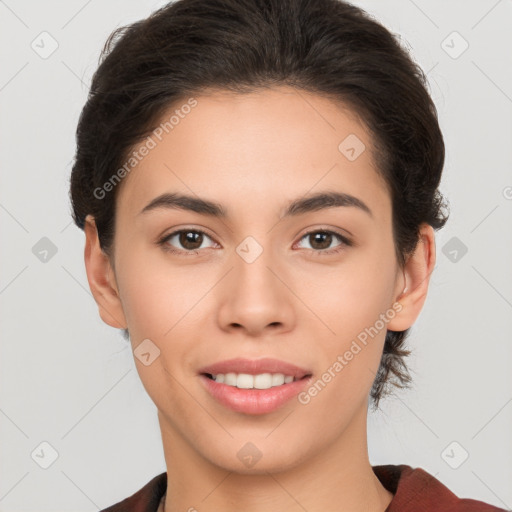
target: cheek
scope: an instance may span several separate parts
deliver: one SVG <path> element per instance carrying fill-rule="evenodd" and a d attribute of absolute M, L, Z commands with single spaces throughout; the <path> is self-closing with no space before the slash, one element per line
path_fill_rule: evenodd
<path fill-rule="evenodd" d="M 335 334 L 330 333 L 321 340 L 321 345 L 316 353 L 316 373 L 310 387 L 305 390 L 302 403 L 310 403 L 316 415 L 327 419 L 322 428 L 326 431 L 340 431 L 361 406 L 365 410 L 369 393 L 377 374 L 384 346 L 386 331 L 386 319 L 391 320 L 394 315 L 388 314 L 389 310 L 386 306 L 386 296 L 374 281 L 365 284 L 352 275 L 350 279 L 345 279 L 345 290 L 341 292 L 330 302 L 324 302 L 325 307 L 318 315 L 323 317 Z M 396 311 L 391 309 L 390 314 Z"/>
<path fill-rule="evenodd" d="M 136 251 L 122 253 L 124 257 L 119 262 L 119 280 L 123 310 L 127 319 L 130 332 L 139 336 L 160 339 L 165 339 L 166 335 L 171 336 L 174 327 L 182 318 L 186 322 L 203 295 L 211 288 L 211 275 L 200 270 L 195 265 L 185 266 L 170 263 L 166 256 L 158 251 Z"/>
<path fill-rule="evenodd" d="M 325 407 L 329 406 L 328 394 L 337 403 L 351 403 L 357 395 L 362 399 L 367 394 L 376 375 L 382 354 L 388 322 L 395 317 L 397 310 L 393 309 L 392 296 L 395 280 L 395 263 L 393 249 L 391 245 L 385 250 L 377 251 L 374 247 L 359 251 L 339 266 L 333 268 L 319 279 L 308 278 L 302 291 L 307 294 L 309 306 L 329 329 L 323 327 L 322 362 L 318 369 L 319 374 L 324 376 L 319 384 L 320 389 L 326 382 L 331 391 L 323 394 Z"/>
<path fill-rule="evenodd" d="M 382 330 L 382 322 L 378 322 L 380 315 L 386 312 L 392 305 L 392 296 L 395 280 L 395 268 L 392 250 L 379 252 L 369 248 L 364 250 L 360 250 L 349 255 L 346 260 L 326 271 L 310 273 L 307 279 L 303 279 L 302 296 L 307 297 L 307 303 L 320 319 L 329 326 L 331 337 L 337 338 L 342 345 L 349 339 L 355 338 L 360 332 L 377 324 L 377 329 Z"/>
<path fill-rule="evenodd" d="M 179 297 L 178 287 L 176 282 L 165 287 L 165 283 L 160 280 L 156 281 L 145 271 L 130 272 L 122 282 L 123 286 L 121 300 L 132 338 L 154 338 L 161 337 L 163 333 L 172 327 L 175 309 L 169 301 L 169 295 Z"/>
<path fill-rule="evenodd" d="M 119 262 L 119 280 L 122 304 L 128 324 L 133 349 L 137 354 L 137 347 L 148 338 L 155 345 L 146 344 L 144 349 L 155 359 L 147 366 L 136 361 L 137 371 L 148 394 L 160 410 L 177 410 L 183 419 L 190 414 L 190 398 L 179 383 L 184 382 L 191 370 L 190 355 L 195 345 L 189 341 L 197 334 L 193 315 L 200 310 L 200 299 L 211 286 L 211 282 L 191 270 L 192 266 L 186 271 L 165 261 L 165 257 L 135 250 L 123 253 L 123 258 Z M 154 345 L 159 349 L 158 357 L 155 351 Z"/>

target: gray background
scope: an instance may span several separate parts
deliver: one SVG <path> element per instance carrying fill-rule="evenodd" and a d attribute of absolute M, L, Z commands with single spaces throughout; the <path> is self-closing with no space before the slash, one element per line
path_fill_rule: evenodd
<path fill-rule="evenodd" d="M 155 407 L 142 387 L 127 343 L 119 331 L 102 324 L 88 287 L 83 260 L 84 234 L 72 224 L 67 194 L 76 125 L 102 45 L 113 29 L 151 14 L 163 1 L 82 0 L 45 2 L 0 0 L 0 139 L 1 149 L 0 228 L 2 234 L 0 276 L 1 338 L 0 381 L 0 430 L 2 447 L 0 487 L 0 511 L 94 511 L 129 496 L 165 468 Z M 428 75 L 432 94 L 438 108 L 447 148 L 445 172 L 441 189 L 450 201 L 451 219 L 437 235 L 437 263 L 424 309 L 408 340 L 414 354 L 409 359 L 415 387 L 383 402 L 381 411 L 369 416 L 369 446 L 371 464 L 401 463 L 424 468 L 460 496 L 478 499 L 506 508 L 512 507 L 512 391 L 510 366 L 512 361 L 512 144 L 511 1 L 377 0 L 356 2 L 400 36 Z M 51 50 L 52 38 L 59 46 L 50 56 L 39 54 Z M 53 462 L 52 449 L 59 454 Z"/>

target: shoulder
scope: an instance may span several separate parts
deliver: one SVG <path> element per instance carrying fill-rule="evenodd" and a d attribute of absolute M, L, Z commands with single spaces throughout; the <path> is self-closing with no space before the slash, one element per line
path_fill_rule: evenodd
<path fill-rule="evenodd" d="M 167 486 L 167 473 L 165 472 L 156 476 L 135 493 L 120 502 L 100 511 L 101 512 L 156 512 L 158 508 L 160 501 L 166 490 Z"/>
<path fill-rule="evenodd" d="M 437 512 L 504 512 L 505 510 L 480 501 L 466 498 L 459 498 L 440 481 L 420 467 L 414 468 L 407 465 L 381 465 L 373 467 L 374 472 L 386 489 L 394 494 L 393 498 L 385 512 L 405 512 L 413 504 L 415 512 L 425 512 L 433 510 Z"/>

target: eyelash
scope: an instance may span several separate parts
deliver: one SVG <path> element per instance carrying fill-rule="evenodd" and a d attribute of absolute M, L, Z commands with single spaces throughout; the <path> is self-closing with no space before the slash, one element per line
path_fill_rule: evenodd
<path fill-rule="evenodd" d="M 213 239 L 206 232 L 196 229 L 179 229 L 165 236 L 158 240 L 157 244 L 163 248 L 167 252 L 181 256 L 189 256 L 198 254 L 199 250 L 179 250 L 174 248 L 167 243 L 174 236 L 183 232 L 188 233 L 190 232 L 204 235 L 211 239 Z M 299 239 L 302 240 L 308 236 L 319 233 L 334 235 L 342 243 L 334 249 L 317 250 L 313 249 L 308 249 L 318 256 L 335 254 L 340 252 L 347 247 L 353 246 L 353 242 L 337 232 L 329 230 L 318 229 L 306 233 Z"/>

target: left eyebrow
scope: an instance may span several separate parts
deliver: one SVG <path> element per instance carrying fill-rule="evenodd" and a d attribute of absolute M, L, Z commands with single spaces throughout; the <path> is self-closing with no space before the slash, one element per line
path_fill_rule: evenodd
<path fill-rule="evenodd" d="M 345 193 L 330 191 L 325 192 L 321 192 L 309 195 L 294 201 L 288 206 L 284 213 L 283 217 L 293 216 L 324 209 L 339 207 L 355 207 L 366 213 L 373 218 L 373 214 L 370 208 L 360 199 L 352 195 Z"/>
<path fill-rule="evenodd" d="M 373 214 L 369 207 L 360 199 L 347 193 L 328 191 L 312 194 L 292 201 L 286 208 L 281 218 L 299 215 L 314 211 L 338 207 L 355 207 L 366 213 L 373 218 Z M 213 201 L 188 195 L 177 193 L 164 193 L 155 198 L 141 210 L 140 214 L 153 210 L 163 208 L 185 210 L 217 218 L 227 218 L 227 212 L 222 205 Z"/>

